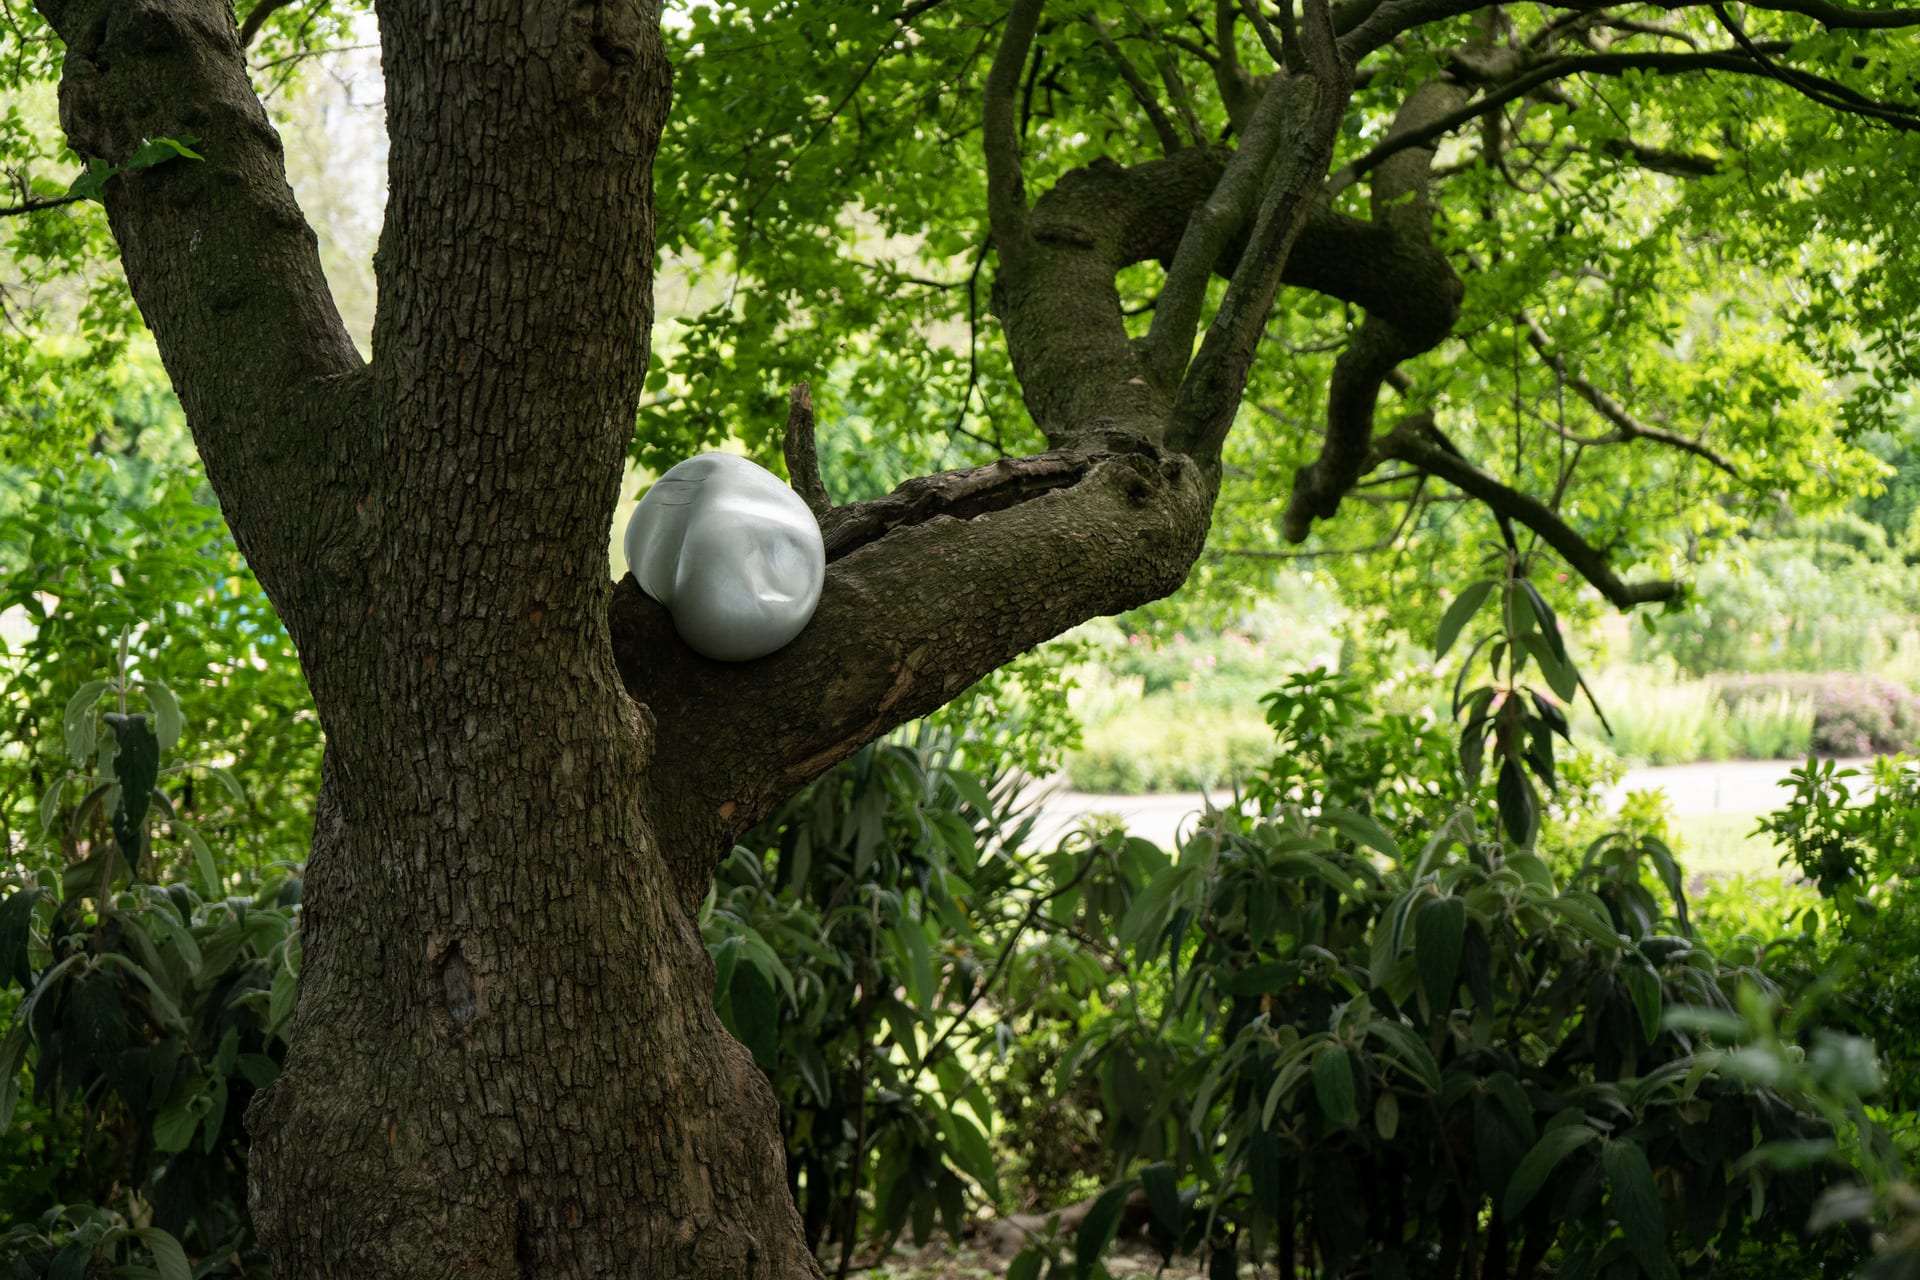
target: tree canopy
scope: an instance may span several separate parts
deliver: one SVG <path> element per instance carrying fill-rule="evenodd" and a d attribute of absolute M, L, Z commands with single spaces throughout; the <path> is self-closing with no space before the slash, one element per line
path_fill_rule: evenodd
<path fill-rule="evenodd" d="M 1764 510 L 1835 504 L 1879 473 L 1852 438 L 1891 425 L 1915 370 L 1916 281 L 1900 245 L 1919 124 L 1920 11 L 1801 0 L 1490 5 L 1483 0 L 1302 0 L 1302 4 L 977 3 L 697 5 L 382 2 L 378 14 L 390 148 L 370 351 L 356 348 L 293 190 L 264 95 L 348 27 L 352 9 L 270 0 L 41 0 L 6 24 L 14 98 L 0 141 L 16 180 L 13 253 L 42 324 L 6 335 L 10 408 L 29 415 L 113 382 L 138 305 L 227 523 L 298 654 L 326 738 L 285 1064 L 249 1107 L 251 1212 L 278 1274 L 817 1275 L 782 1169 L 775 1094 L 711 1005 L 714 968 L 696 924 L 735 839 L 837 763 L 1072 625 L 1167 596 L 1201 567 L 1225 581 L 1317 537 L 1312 553 L 1409 548 L 1356 588 L 1418 608 L 1499 528 L 1504 566 L 1460 599 L 1503 599 L 1507 677 L 1471 692 L 1470 735 L 1494 735 L 1506 833 L 1524 856 L 1540 825 L 1522 776 L 1524 737 L 1549 747 L 1559 708 L 1519 699 L 1518 645 L 1555 654 L 1554 693 L 1574 696 L 1536 546 L 1617 607 L 1675 599 L 1680 554 Z M 818 517 L 829 563 L 818 614 L 792 645 L 753 663 L 715 664 L 686 649 L 658 604 L 606 573 L 606 534 L 626 461 L 655 472 L 689 452 L 734 443 L 788 472 Z M 66 451 L 114 452 L 165 405 L 118 415 L 93 398 L 58 429 Z M 656 256 L 692 311 L 654 343 Z M 130 764 L 159 767 L 146 722 L 115 712 Z M 139 822 L 115 809 L 116 839 L 136 853 Z M 816 446 L 842 491 L 821 495 Z M 123 799 L 158 775 L 122 772 Z"/>

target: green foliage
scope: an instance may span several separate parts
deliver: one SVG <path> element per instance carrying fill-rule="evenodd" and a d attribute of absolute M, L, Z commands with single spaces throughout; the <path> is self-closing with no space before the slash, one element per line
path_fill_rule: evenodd
<path fill-rule="evenodd" d="M 1754 969 L 1721 959 L 1692 931 L 1678 865 L 1657 838 L 1625 833 L 1598 840 L 1564 882 L 1530 849 L 1487 835 L 1438 736 L 1405 738 L 1390 752 L 1399 769 L 1383 778 L 1362 727 L 1379 721 L 1358 693 L 1323 676 L 1297 682 L 1272 701 L 1283 738 L 1269 820 L 1216 817 L 1129 895 L 1126 909 L 1083 929 L 1121 944 L 1130 994 L 1085 1025 L 1068 1058 L 1107 1083 L 1109 1144 L 1116 1161 L 1168 1162 L 1193 1207 L 1183 1219 L 1167 1205 L 1148 1234 L 1167 1252 L 1199 1249 L 1337 1274 L 1459 1275 L 1463 1257 L 1490 1259 L 1506 1274 L 1532 1275 L 1553 1255 L 1562 1275 L 1667 1274 L 1799 1229 L 1830 1172 L 1818 1163 L 1780 1169 L 1748 1158 L 1767 1143 L 1830 1142 L 1833 1122 L 1792 1080 L 1765 1082 L 1737 1073 L 1708 1039 L 1668 1024 L 1669 1010 L 1698 1006 L 1737 1020 L 1741 983 L 1767 983 Z"/>
<path fill-rule="evenodd" d="M 298 984 L 300 880 L 284 868 L 231 875 L 156 783 L 185 775 L 166 755 L 178 744 L 185 716 L 165 684 L 135 675 L 123 652 L 114 677 L 85 683 L 68 701 L 61 745 L 86 772 L 55 784 L 42 811 L 54 826 L 56 857 L 22 875 L 0 902 L 0 984 L 12 1013 L 0 1046 L 0 1212 L 17 1224 L 0 1242 L 0 1253 L 26 1274 L 81 1275 L 89 1265 L 132 1268 L 115 1274 L 189 1275 L 184 1245 L 199 1261 L 195 1275 L 240 1274 L 253 1265 L 246 1208 L 246 1137 L 242 1117 L 250 1096 L 278 1075 Z M 57 800 L 62 789 L 85 793 L 67 819 Z M 137 694 L 150 710 L 123 710 Z"/>
<path fill-rule="evenodd" d="M 1857 516 L 1844 515 L 1790 526 L 1775 536 L 1754 536 L 1729 547 L 1727 554 L 1697 567 L 1688 609 L 1661 618 L 1657 628 L 1635 635 L 1636 656 L 1670 659 L 1688 673 L 1877 671 L 1899 660 L 1920 621 L 1920 601 L 1907 560 L 1910 550 L 1890 539 L 1886 530 Z"/>
<path fill-rule="evenodd" d="M 1026 827 L 1012 777 L 978 775 L 955 764 L 953 745 L 927 732 L 917 743 L 874 743 L 807 788 L 744 838 L 721 870 L 702 923 L 716 970 L 716 1005 L 724 1021 L 768 1070 L 782 1105 L 790 1176 L 809 1242 L 818 1251 L 832 1238 L 845 1250 L 868 1237 L 925 1239 L 937 1219 L 957 1239 L 973 1187 L 993 1201 L 999 1190 L 990 1143 L 994 1109 L 974 1066 L 997 1021 L 980 1008 L 1003 974 L 991 958 L 998 943 L 1023 931 L 1013 890 L 1033 875 L 1019 851 Z"/>
<path fill-rule="evenodd" d="M 1753 703 L 1783 697 L 1806 700 L 1812 712 L 1808 749 L 1822 754 L 1859 755 L 1907 751 L 1920 739 L 1920 696 L 1902 685 L 1883 678 L 1840 673 L 1820 675 L 1767 674 L 1718 676 L 1713 683 L 1722 700 L 1739 716 Z"/>
<path fill-rule="evenodd" d="M 1219 789 L 1251 776 L 1271 756 L 1271 732 L 1249 711 L 1206 707 L 1178 709 L 1163 697 L 1109 715 L 1083 731 L 1081 747 L 1068 760 L 1068 775 L 1074 788 L 1086 792 L 1130 794 Z"/>
<path fill-rule="evenodd" d="M 132 683 L 171 691 L 186 718 L 180 726 L 207 762 L 247 759 L 256 782 L 244 800 L 205 771 L 182 774 L 168 796 L 177 816 L 225 831 L 240 861 L 259 867 L 303 853 L 310 831 L 309 801 L 317 785 L 320 732 L 290 640 L 234 545 L 196 469 L 79 452 L 58 469 L 27 478 L 0 506 L 0 616 L 11 620 L 0 662 L 0 703 L 8 722 L 7 745 L 0 748 L 0 831 L 15 845 L 37 839 L 42 825 L 57 831 L 70 827 L 89 791 L 85 786 L 60 790 L 42 819 L 50 790 L 69 765 L 63 717 L 70 694 L 96 672 L 115 667 L 123 634 L 134 637 Z M 157 448 L 179 425 L 174 407 L 138 437 Z"/>

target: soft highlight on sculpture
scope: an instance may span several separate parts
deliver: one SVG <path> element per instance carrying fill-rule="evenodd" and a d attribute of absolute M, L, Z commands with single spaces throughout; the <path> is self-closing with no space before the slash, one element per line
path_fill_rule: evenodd
<path fill-rule="evenodd" d="M 690 458 L 669 469 L 642 498 L 626 529 L 624 545 L 630 570 L 643 591 L 669 609 L 680 637 L 702 656 L 723 661 L 743 661 L 771 654 L 791 641 L 814 615 L 824 583 L 825 553 L 818 523 L 804 501 L 771 472 L 737 455 L 714 452 Z"/>

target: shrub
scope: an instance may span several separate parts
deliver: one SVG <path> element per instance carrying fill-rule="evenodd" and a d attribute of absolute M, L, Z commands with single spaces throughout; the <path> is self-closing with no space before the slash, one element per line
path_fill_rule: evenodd
<path fill-rule="evenodd" d="M 283 866 L 229 880 L 200 833 L 181 818 L 158 780 L 182 778 L 184 765 L 162 770 L 162 755 L 177 739 L 184 718 L 163 684 L 131 678 L 124 648 L 115 678 L 88 682 L 66 705 L 65 749 L 88 772 L 56 782 L 40 812 L 65 855 L 18 876 L 0 904 L 0 987 L 14 1007 L 0 1050 L 0 1161 L 8 1212 L 22 1222 L 0 1236 L 0 1257 L 19 1275 L 145 1274 L 149 1262 L 168 1278 L 188 1274 L 184 1248 L 193 1250 L 199 1276 L 257 1273 L 246 1206 L 246 1136 L 241 1119 L 250 1096 L 278 1076 L 296 992 L 301 881 Z M 63 789 L 83 796 L 67 816 L 55 803 Z M 31 1082 L 30 1104 L 14 1123 L 23 1075 Z M 127 712 L 133 696 L 145 696 L 151 712 Z"/>
<path fill-rule="evenodd" d="M 1920 698 L 1904 686 L 1878 677 L 1841 673 L 1810 675 L 1772 673 L 1716 677 L 1712 683 L 1722 699 L 1736 710 L 1751 702 L 1785 697 L 1810 700 L 1813 711 L 1811 750 L 1821 755 L 1855 756 L 1911 750 L 1920 738 Z"/>
<path fill-rule="evenodd" d="M 1782 690 L 1770 696 L 1756 696 L 1734 700 L 1725 721 L 1726 734 L 1736 754 L 1746 759 L 1775 760 L 1804 758 L 1812 749 L 1814 739 L 1815 711 L 1812 699 Z"/>
<path fill-rule="evenodd" d="M 1481 821 L 1461 780 L 1421 764 L 1423 735 L 1402 735 L 1392 755 L 1413 785 L 1359 809 L 1348 805 L 1380 789 L 1365 698 L 1326 679 L 1293 683 L 1272 704 L 1283 731 L 1330 747 L 1287 755 L 1270 820 L 1217 816 L 1136 892 L 1120 917 L 1082 932 L 1121 943 L 1131 994 L 1088 1025 L 1068 1058 L 1101 1079 L 1111 1157 L 1139 1170 L 1104 1193 L 1071 1242 L 1083 1273 L 1114 1232 L 1128 1194 L 1144 1197 L 1161 1251 L 1213 1251 L 1216 1275 L 1234 1261 L 1277 1262 L 1278 1273 L 1423 1277 L 1536 1274 L 1555 1256 L 1560 1274 L 1673 1276 L 1676 1259 L 1705 1265 L 1747 1240 L 1798 1232 L 1831 1172 L 1817 1163 L 1778 1169 L 1750 1157 L 1772 1142 L 1832 1149 L 1833 1123 L 1793 1087 L 1746 1077 L 1711 1045 L 1739 1043 L 1754 1023 L 1737 991 L 1754 973 L 1725 963 L 1692 932 L 1678 866 L 1658 839 L 1625 832 L 1597 840 L 1567 879 Z M 1812 1272 L 1851 1248 L 1843 1239 L 1809 1251 Z M 1683 1027 L 1666 1016 L 1683 1005 L 1706 1008 L 1704 1023 Z M 1038 1242 L 1027 1275 L 1054 1246 Z"/>
<path fill-rule="evenodd" d="M 1700 682 L 1673 679 L 1654 670 L 1636 670 L 1630 673 L 1611 673 L 1594 681 L 1596 697 L 1612 729 L 1610 738 L 1595 725 L 1596 735 L 1622 757 L 1643 764 L 1664 765 L 1730 758 L 1734 749 L 1728 735 L 1724 707 L 1711 686 Z"/>
<path fill-rule="evenodd" d="M 1272 756 L 1272 736 L 1254 710 L 1178 705 L 1172 698 L 1151 696 L 1083 730 L 1081 748 L 1068 757 L 1067 772 L 1073 786 L 1080 791 L 1127 794 L 1219 789 L 1249 776 Z"/>

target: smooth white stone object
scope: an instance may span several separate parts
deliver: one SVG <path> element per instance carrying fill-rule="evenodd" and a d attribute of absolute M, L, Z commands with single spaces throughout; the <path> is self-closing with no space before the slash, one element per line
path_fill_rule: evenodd
<path fill-rule="evenodd" d="M 824 545 L 817 520 L 803 500 L 771 472 L 737 455 L 716 452 L 697 455 L 670 468 L 642 498 L 627 527 L 623 543 L 630 569 L 643 591 L 669 609 L 680 637 L 697 652 L 715 660 L 742 661 L 770 654 L 792 640 L 812 617 L 822 592 L 825 569 Z"/>

